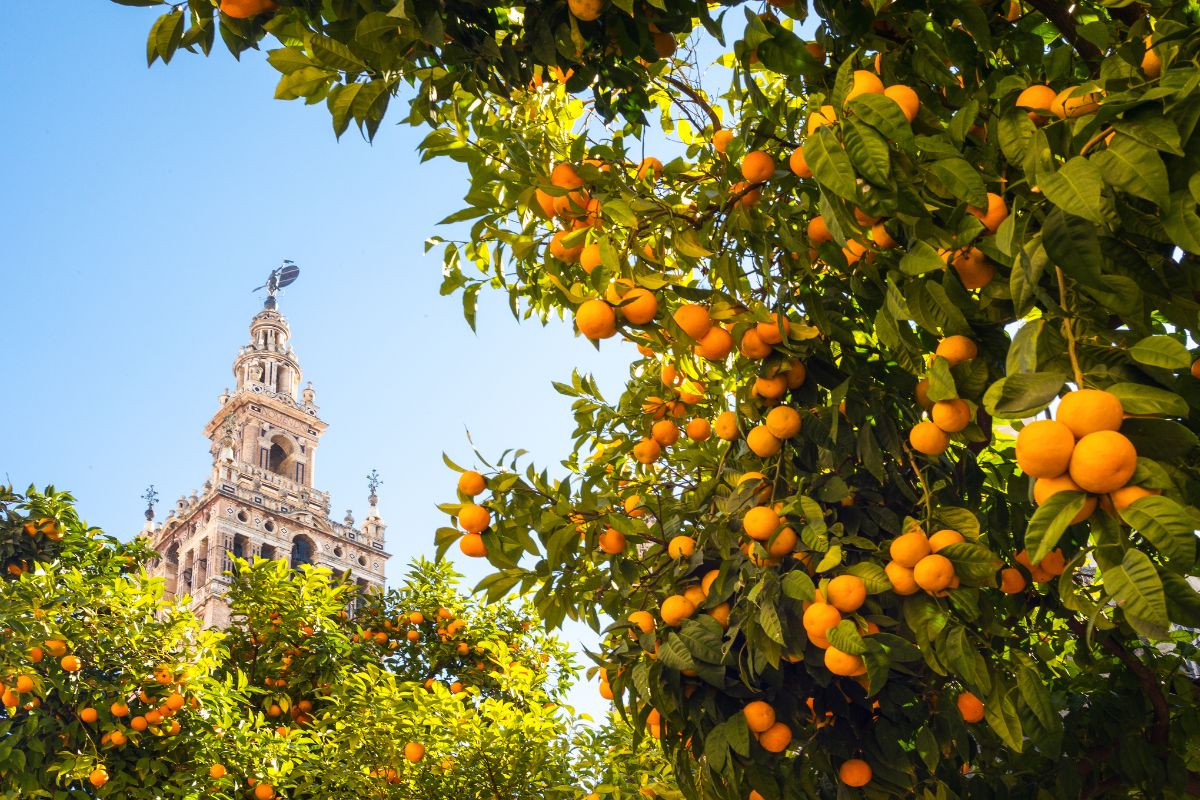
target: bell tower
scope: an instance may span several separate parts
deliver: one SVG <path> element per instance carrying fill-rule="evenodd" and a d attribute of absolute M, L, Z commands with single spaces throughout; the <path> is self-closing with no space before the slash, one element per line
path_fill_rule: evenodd
<path fill-rule="evenodd" d="M 356 527 L 350 511 L 341 523 L 330 518 L 331 496 L 315 487 L 316 452 L 327 424 L 320 419 L 311 382 L 302 386 L 303 371 L 292 347 L 290 325 L 277 308 L 276 291 L 294 279 L 299 270 L 292 265 L 290 279 L 278 280 L 279 269 L 271 274 L 265 306 L 251 319 L 248 342 L 240 347 L 233 363 L 234 388 L 221 393 L 217 409 L 202 431 L 211 444 L 212 468 L 202 490 L 180 498 L 160 525 L 155 525 L 151 509 L 143 533 L 159 553 L 150 572 L 165 579 L 167 594 L 190 596 L 192 608 L 207 626 L 222 627 L 229 623 L 229 611 L 223 597 L 237 558 L 285 559 L 296 569 L 307 563 L 348 574 L 364 589 L 383 589 L 387 552 L 383 549 L 386 526 L 378 513 L 376 491 L 381 482 L 373 471 L 369 479 L 369 507 L 365 523 Z"/>

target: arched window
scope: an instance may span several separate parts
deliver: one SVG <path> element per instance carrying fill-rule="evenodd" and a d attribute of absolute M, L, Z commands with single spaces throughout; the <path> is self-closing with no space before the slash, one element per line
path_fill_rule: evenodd
<path fill-rule="evenodd" d="M 311 539 L 306 536 L 301 535 L 296 537 L 293 541 L 291 553 L 291 568 L 298 569 L 305 564 L 311 564 L 314 551 L 314 545 Z"/>
<path fill-rule="evenodd" d="M 283 474 L 284 463 L 287 458 L 287 454 L 281 446 L 277 443 L 273 443 L 269 451 L 268 458 L 268 468 L 273 472 L 279 474 Z"/>
<path fill-rule="evenodd" d="M 275 548 L 271 545 L 267 544 L 263 544 L 260 550 L 260 554 L 263 559 L 270 560 L 274 560 L 276 557 Z"/>

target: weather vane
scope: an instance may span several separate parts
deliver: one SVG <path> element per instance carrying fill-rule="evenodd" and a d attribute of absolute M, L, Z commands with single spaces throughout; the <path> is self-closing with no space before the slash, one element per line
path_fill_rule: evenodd
<path fill-rule="evenodd" d="M 284 259 L 282 266 L 271 271 L 266 282 L 252 291 L 256 292 L 265 288 L 268 296 L 263 305 L 268 308 L 275 308 L 275 297 L 278 291 L 293 283 L 298 277 L 300 270 L 290 259 Z"/>
<path fill-rule="evenodd" d="M 369 500 L 373 506 L 377 504 L 377 489 L 383 483 L 376 469 L 373 469 L 367 476 L 367 481 L 370 495 Z"/>
<path fill-rule="evenodd" d="M 154 507 L 158 499 L 158 494 L 153 484 L 151 484 L 141 498 L 147 501 L 147 507 L 145 513 L 145 517 L 147 521 L 152 521 L 154 517 Z"/>

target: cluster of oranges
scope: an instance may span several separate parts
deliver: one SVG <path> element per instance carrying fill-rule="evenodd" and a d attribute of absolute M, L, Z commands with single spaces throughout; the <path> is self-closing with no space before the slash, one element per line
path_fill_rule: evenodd
<path fill-rule="evenodd" d="M 929 413 L 930 419 L 919 422 L 909 431 L 909 442 L 913 449 L 925 455 L 938 456 L 945 452 L 950 443 L 950 434 L 962 431 L 970 424 L 973 416 L 972 408 L 968 402 L 959 398 L 932 402 L 928 395 L 930 381 L 926 378 L 918 382 L 916 392 L 918 404 Z M 943 359 L 952 367 L 978 357 L 978 347 L 971 338 L 960 335 L 949 335 L 939 342 L 933 357 Z"/>
<path fill-rule="evenodd" d="M 961 582 L 955 571 L 953 561 L 938 552 L 948 546 L 965 541 L 963 534 L 951 529 L 940 530 L 928 537 L 921 528 L 914 528 L 895 538 L 889 548 L 890 561 L 885 565 L 885 571 L 895 593 L 902 595 L 910 595 L 922 590 L 934 596 L 943 596 L 947 590 L 957 588 Z"/>
<path fill-rule="evenodd" d="M 481 534 L 489 527 L 491 521 L 490 512 L 482 506 L 469 500 L 462 503 L 457 513 L 458 523 L 465 532 L 459 541 L 460 552 L 470 557 L 486 557 L 487 549 Z M 468 470 L 461 474 L 458 481 L 458 490 L 461 495 L 473 499 L 486 490 L 486 480 L 480 473 Z"/>
<path fill-rule="evenodd" d="M 22 709 L 28 711 L 38 708 L 41 704 L 40 697 L 32 696 L 22 703 L 21 695 L 34 695 L 37 683 L 35 674 L 22 673 L 0 683 L 0 700 L 6 709 Z M 52 660 L 56 660 L 62 671 L 69 673 L 78 673 L 84 665 L 79 656 L 68 652 L 68 644 L 60 639 L 48 639 L 40 646 L 31 647 L 28 658 L 32 664 L 41 664 L 49 655 Z"/>

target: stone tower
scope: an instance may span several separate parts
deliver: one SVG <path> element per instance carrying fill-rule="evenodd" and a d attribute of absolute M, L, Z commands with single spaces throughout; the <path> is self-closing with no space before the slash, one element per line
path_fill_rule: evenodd
<path fill-rule="evenodd" d="M 303 372 L 291 346 L 288 322 L 278 310 L 272 289 L 263 308 L 251 321 L 249 342 L 241 348 L 232 364 L 236 389 L 221 393 L 218 409 L 203 431 L 211 442 L 212 470 L 201 491 L 179 499 L 160 526 L 153 523 L 153 508 L 148 509 L 144 534 L 160 556 L 151 565 L 151 574 L 164 578 L 168 595 L 190 596 L 193 610 L 208 627 L 225 627 L 231 618 L 224 596 L 233 564 L 229 557 L 287 559 L 295 567 L 308 563 L 351 575 L 360 586 L 382 588 L 388 554 L 384 549 L 385 524 L 378 513 L 373 479 L 366 520 L 357 527 L 349 510 L 341 523 L 330 518 L 330 495 L 315 488 L 316 452 L 326 425 L 319 417 L 311 382 L 300 389 Z"/>

